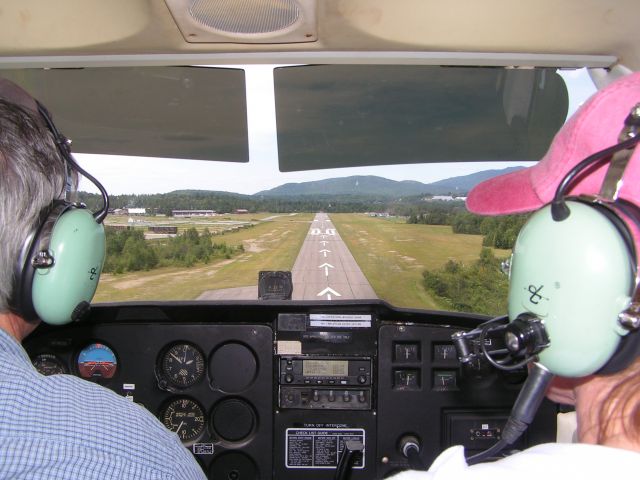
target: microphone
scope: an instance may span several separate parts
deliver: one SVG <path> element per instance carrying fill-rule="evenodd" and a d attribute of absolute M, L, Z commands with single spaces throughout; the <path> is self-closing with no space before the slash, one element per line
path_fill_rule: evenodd
<path fill-rule="evenodd" d="M 468 465 L 474 465 L 498 453 L 505 447 L 514 443 L 524 432 L 532 421 L 541 403 L 545 396 L 547 388 L 554 376 L 547 368 L 536 362 L 534 362 L 527 378 L 515 402 L 508 419 L 503 429 L 501 438 L 498 442 L 488 449 L 470 457 L 467 460 Z"/>

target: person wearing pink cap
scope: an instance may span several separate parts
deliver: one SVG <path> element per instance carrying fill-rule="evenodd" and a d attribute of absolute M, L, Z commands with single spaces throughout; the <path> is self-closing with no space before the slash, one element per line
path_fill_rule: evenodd
<path fill-rule="evenodd" d="M 537 387 L 540 400 L 545 392 L 552 401 L 575 406 L 577 422 L 575 442 L 538 445 L 490 463 L 479 463 L 472 457 L 466 460 L 462 446 L 451 447 L 438 457 L 427 472 L 403 472 L 392 478 L 399 480 L 438 479 L 492 479 L 513 476 L 521 479 L 551 477 L 604 478 L 608 475 L 624 474 L 637 476 L 640 471 L 640 293 L 638 272 L 640 245 L 640 147 L 636 147 L 640 131 L 640 73 L 634 73 L 617 80 L 590 98 L 559 131 L 545 156 L 534 166 L 491 179 L 476 186 L 468 195 L 467 208 L 476 214 L 495 215 L 534 212 L 519 234 L 512 254 L 509 293 L 509 312 L 505 338 L 508 350 L 530 362 L 530 377 L 544 378 Z"/>

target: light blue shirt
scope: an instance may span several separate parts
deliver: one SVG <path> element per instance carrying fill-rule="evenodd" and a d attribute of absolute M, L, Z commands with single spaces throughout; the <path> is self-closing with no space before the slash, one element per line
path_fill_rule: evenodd
<path fill-rule="evenodd" d="M 0 479 L 59 480 L 79 479 L 88 480 L 124 479 L 201 480 L 206 478 L 195 460 L 175 434 L 167 430 L 150 412 L 103 387 L 70 375 L 43 376 L 34 369 L 26 352 L 17 341 L 0 328 Z"/>

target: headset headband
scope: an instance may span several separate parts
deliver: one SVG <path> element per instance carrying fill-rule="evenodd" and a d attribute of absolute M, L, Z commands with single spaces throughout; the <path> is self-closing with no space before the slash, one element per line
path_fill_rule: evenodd
<path fill-rule="evenodd" d="M 75 160 L 71 152 L 71 141 L 59 132 L 46 108 L 40 102 L 36 100 L 38 111 L 44 120 L 53 137 L 59 152 L 66 163 L 67 175 L 65 190 L 68 193 L 70 189 L 70 170 L 72 169 L 76 171 L 92 182 L 98 189 L 102 195 L 103 203 L 103 207 L 100 211 L 92 214 L 97 223 L 102 223 L 108 212 L 109 202 L 109 198 L 105 189 L 99 181 L 80 166 Z"/>
<path fill-rule="evenodd" d="M 572 168 L 565 176 L 559 184 L 551 204 L 552 215 L 554 220 L 561 221 L 567 218 L 570 213 L 564 201 L 566 193 L 573 182 L 579 174 L 589 168 L 594 167 L 611 158 L 611 162 L 604 180 L 599 197 L 603 200 L 611 202 L 616 200 L 622 184 L 622 179 L 627 165 L 634 149 L 640 140 L 638 133 L 640 129 L 640 103 L 634 106 L 625 120 L 623 128 L 618 138 L 619 143 L 587 157 Z"/>

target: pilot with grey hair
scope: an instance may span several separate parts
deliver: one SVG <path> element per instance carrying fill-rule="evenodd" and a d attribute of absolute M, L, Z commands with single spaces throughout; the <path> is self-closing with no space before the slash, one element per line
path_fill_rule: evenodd
<path fill-rule="evenodd" d="M 0 478 L 41 480 L 70 479 L 204 479 L 205 475 L 194 458 L 182 444 L 176 434 L 169 431 L 146 409 L 103 387 L 70 375 L 42 376 L 32 365 L 20 342 L 35 329 L 40 320 L 26 320 L 20 309 L 12 305 L 20 287 L 16 284 L 17 261 L 26 243 L 47 209 L 77 184 L 77 174 L 68 172 L 68 163 L 60 153 L 50 129 L 33 98 L 13 83 L 0 78 Z"/>

